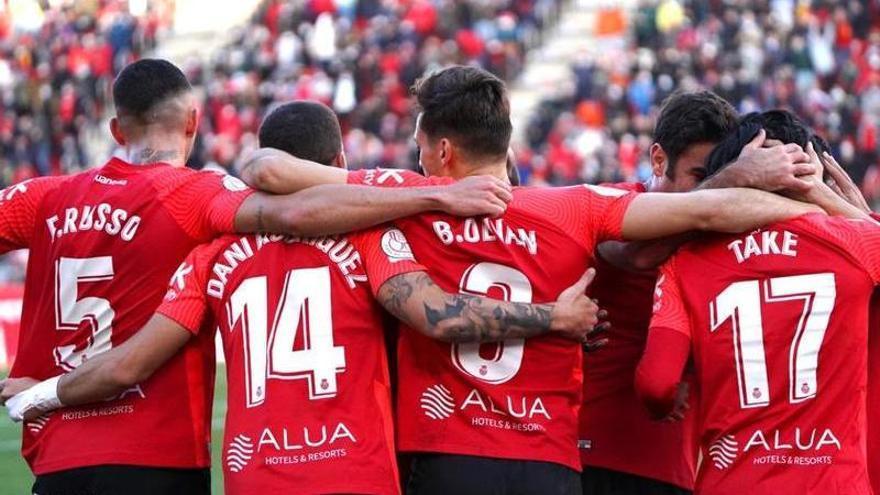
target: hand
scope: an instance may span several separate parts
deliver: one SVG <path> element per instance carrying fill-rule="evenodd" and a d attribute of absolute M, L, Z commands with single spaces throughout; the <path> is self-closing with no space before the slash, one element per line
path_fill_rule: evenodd
<path fill-rule="evenodd" d="M 854 206 L 869 214 L 871 210 L 860 190 L 843 168 L 829 152 L 823 152 L 821 163 L 833 181 L 832 189 Z"/>
<path fill-rule="evenodd" d="M 774 191 L 785 190 L 804 193 L 811 189 L 812 183 L 803 177 L 815 173 L 818 165 L 811 162 L 808 154 L 798 145 L 793 143 L 770 146 L 765 146 L 766 133 L 762 128 L 755 138 L 744 147 L 736 161 L 729 168 L 736 167 L 743 178 L 743 183 L 735 185 L 756 188 L 768 191 Z"/>
<path fill-rule="evenodd" d="M 675 422 L 683 420 L 686 412 L 691 408 L 688 401 L 689 397 L 689 386 L 687 382 L 680 382 L 677 387 L 676 395 L 672 412 L 663 421 L 671 422 Z"/>
<path fill-rule="evenodd" d="M 589 268 L 577 282 L 562 292 L 554 305 L 551 315 L 551 331 L 570 339 L 578 341 L 590 346 L 590 350 L 596 349 L 603 346 L 608 341 L 591 341 L 596 334 L 607 329 L 607 323 L 600 324 L 600 320 L 607 316 L 607 312 L 601 310 L 595 301 L 586 296 L 585 292 L 594 279 L 596 272 L 594 268 Z"/>
<path fill-rule="evenodd" d="M 452 215 L 466 217 L 488 215 L 495 217 L 502 215 L 506 210 L 508 204 L 513 198 L 509 184 L 497 178 L 489 176 L 476 176 L 463 179 L 451 185 L 441 188 L 441 210 Z"/>
<path fill-rule="evenodd" d="M 0 405 L 5 405 L 8 400 L 19 393 L 28 389 L 39 383 L 39 381 L 28 377 L 22 378 L 8 378 L 0 381 Z"/>

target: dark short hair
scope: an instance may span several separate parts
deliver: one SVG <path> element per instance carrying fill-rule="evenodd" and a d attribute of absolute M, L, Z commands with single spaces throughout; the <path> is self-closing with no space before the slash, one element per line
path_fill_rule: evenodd
<path fill-rule="evenodd" d="M 785 110 L 771 110 L 771 111 L 751 113 L 743 117 L 734 131 L 714 148 L 707 159 L 706 167 L 707 175 L 713 175 L 738 158 L 743 148 L 754 139 L 761 129 L 765 130 L 767 139 L 776 139 L 786 144 L 793 143 L 805 148 L 809 142 L 812 142 L 815 150 L 820 156 L 823 151 L 831 152 L 827 142 L 817 134 L 794 114 Z"/>
<path fill-rule="evenodd" d="M 654 141 L 662 147 L 668 158 L 667 176 L 674 177 L 676 162 L 688 147 L 701 143 L 717 143 L 723 139 L 736 127 L 738 116 L 731 104 L 713 92 L 705 90 L 692 92 L 676 91 L 663 102 L 654 130 Z"/>
<path fill-rule="evenodd" d="M 141 59 L 126 66 L 117 76 L 112 89 L 114 103 L 117 113 L 126 113 L 137 118 L 143 118 L 155 105 L 192 89 L 191 85 L 181 70 L 173 64 L 166 60 L 158 59 Z"/>
<path fill-rule="evenodd" d="M 340 126 L 336 115 L 331 109 L 320 103 L 312 101 L 296 101 L 279 105 L 265 117 L 259 129 L 259 143 L 261 147 L 274 148 L 304 159 L 327 165 L 342 151 L 342 139 Z"/>
<path fill-rule="evenodd" d="M 417 81 L 412 89 L 422 113 L 420 127 L 431 140 L 446 136 L 473 158 L 501 158 L 506 155 L 512 131 L 510 116 L 510 106 L 505 85 L 499 78 L 481 68 L 466 66 L 453 66 L 433 73 Z"/>

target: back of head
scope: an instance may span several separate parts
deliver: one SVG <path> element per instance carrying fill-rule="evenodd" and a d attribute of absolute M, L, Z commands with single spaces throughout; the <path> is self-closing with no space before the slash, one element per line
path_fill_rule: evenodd
<path fill-rule="evenodd" d="M 141 59 L 126 66 L 119 74 L 114 82 L 112 90 L 117 116 L 126 126 L 145 126 L 155 124 L 172 125 L 177 123 L 184 124 L 191 108 L 181 104 L 171 104 L 175 98 L 190 92 L 192 88 L 186 77 L 180 69 L 168 61 L 159 59 Z"/>
<path fill-rule="evenodd" d="M 708 175 L 713 175 L 737 159 L 744 147 L 755 138 L 761 129 L 765 130 L 767 139 L 779 140 L 784 144 L 794 143 L 806 149 L 808 142 L 812 142 L 816 152 L 821 155 L 823 151 L 830 151 L 827 142 L 817 134 L 794 114 L 785 110 L 771 110 L 771 111 L 751 113 L 743 117 L 736 129 L 713 150 L 707 159 L 706 167 Z"/>
<path fill-rule="evenodd" d="M 468 66 L 454 66 L 433 73 L 417 81 L 412 91 L 422 112 L 419 126 L 429 139 L 447 138 L 472 159 L 503 160 L 507 153 L 512 132 L 509 100 L 504 82 L 489 72 L 480 68 Z"/>
<path fill-rule="evenodd" d="M 277 149 L 298 157 L 326 165 L 330 164 L 342 151 L 342 139 L 340 125 L 334 112 L 323 104 L 311 101 L 297 101 L 279 105 L 266 116 L 259 129 L 259 146 Z"/>
<path fill-rule="evenodd" d="M 654 133 L 654 141 L 662 147 L 668 159 L 669 165 L 665 171 L 668 176 L 673 177 L 676 161 L 689 146 L 704 143 L 717 143 L 727 137 L 732 130 L 736 128 L 738 116 L 731 104 L 711 91 L 702 90 L 693 92 L 678 91 L 669 96 L 664 102 L 656 123 Z"/>

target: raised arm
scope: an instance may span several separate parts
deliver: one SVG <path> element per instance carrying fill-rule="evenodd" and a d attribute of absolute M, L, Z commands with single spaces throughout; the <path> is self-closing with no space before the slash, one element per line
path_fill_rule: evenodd
<path fill-rule="evenodd" d="M 686 193 L 646 193 L 635 196 L 623 217 L 622 237 L 627 240 L 647 240 L 679 234 L 693 230 L 739 233 L 772 223 L 789 219 L 807 213 L 823 211 L 817 206 L 796 201 L 773 194 L 751 189 L 730 188 L 724 189 L 703 190 Z"/>
<path fill-rule="evenodd" d="M 359 230 L 404 217 L 429 211 L 441 211 L 460 216 L 501 215 L 512 198 L 509 185 L 494 177 L 483 176 L 465 179 L 448 186 L 401 188 L 382 188 L 352 185 L 325 185 L 313 187 L 291 195 L 277 196 L 261 193 L 251 194 L 236 212 L 235 229 L 239 232 L 276 232 L 304 236 L 328 235 Z"/>
<path fill-rule="evenodd" d="M 148 378 L 190 340 L 193 334 L 170 318 L 156 313 L 144 327 L 121 345 L 88 360 L 71 372 L 40 382 L 25 378 L 5 380 L 0 393 L 0 400 L 5 401 L 11 417 L 15 420 L 32 419 L 52 410 L 66 406 L 75 406 L 113 398 Z"/>
<path fill-rule="evenodd" d="M 272 148 L 262 148 L 251 153 L 246 160 L 240 171 L 241 178 L 249 185 L 256 189 L 276 194 L 284 194 L 295 193 L 313 186 L 329 184 L 346 184 L 348 175 L 346 170 L 328 166 L 297 158 L 286 153 Z"/>
<path fill-rule="evenodd" d="M 390 278 L 379 290 L 377 299 L 391 314 L 427 336 L 446 342 L 489 342 L 515 338 L 527 338 L 552 333 L 582 342 L 596 326 L 601 316 L 598 306 L 585 295 L 585 290 L 595 275 L 595 270 L 589 269 L 575 284 L 562 293 L 556 303 L 550 304 L 512 303 L 493 299 L 462 294 L 447 293 L 434 283 L 425 271 L 407 273 Z"/>

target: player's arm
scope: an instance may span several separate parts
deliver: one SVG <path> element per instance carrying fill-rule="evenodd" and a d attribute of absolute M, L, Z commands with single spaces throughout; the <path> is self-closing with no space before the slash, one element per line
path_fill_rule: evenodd
<path fill-rule="evenodd" d="M 385 188 L 337 184 L 312 187 L 294 194 L 278 196 L 255 192 L 244 201 L 235 214 L 235 231 L 240 232 L 274 232 L 305 236 L 329 235 L 360 230 L 400 218 L 430 211 L 440 211 L 459 216 L 501 215 L 512 198 L 509 185 L 498 179 L 486 176 L 469 178 L 448 186 L 440 186 L 405 188 Z"/>
<path fill-rule="evenodd" d="M 608 241 L 598 245 L 598 254 L 606 261 L 617 268 L 637 272 L 654 270 L 664 262 L 682 245 L 694 238 L 694 233 L 686 233 L 680 235 L 649 241 L 622 242 L 616 241 Z"/>
<path fill-rule="evenodd" d="M 148 378 L 183 347 L 194 336 L 191 332 L 170 318 L 156 313 L 144 327 L 121 345 L 89 359 L 73 371 L 38 383 L 28 378 L 6 380 L 0 393 L 0 400 L 5 401 L 11 416 L 14 420 L 31 419 L 60 407 L 81 405 L 108 399 L 116 396 Z"/>
<path fill-rule="evenodd" d="M 760 227 L 768 224 L 793 218 L 807 213 L 824 211 L 817 206 L 792 200 L 774 194 L 752 189 L 730 188 L 726 189 L 701 190 L 685 193 L 644 193 L 634 197 L 625 212 L 621 232 L 624 240 L 647 240 L 675 235 L 694 230 L 739 233 Z"/>
<path fill-rule="evenodd" d="M 427 336 L 446 342 L 489 342 L 515 338 L 527 338 L 552 333 L 582 342 L 597 325 L 601 316 L 598 306 L 584 294 L 595 275 L 595 270 L 589 269 L 576 283 L 561 293 L 557 301 L 552 304 L 537 304 L 515 303 L 464 294 L 454 294 L 446 292 L 434 283 L 425 271 L 416 271 L 395 276 L 387 280 L 378 291 L 377 299 L 383 307 L 396 317 Z"/>
<path fill-rule="evenodd" d="M 681 407 L 687 402 L 681 400 L 681 389 L 679 385 L 690 353 L 690 325 L 681 296 L 680 288 L 675 267 L 675 258 L 671 258 L 661 269 L 654 295 L 654 313 L 651 323 L 645 350 L 637 367 L 635 377 L 635 387 L 637 394 L 655 418 L 659 419 L 668 417 L 672 414 L 682 415 L 683 411 L 676 411 L 676 406 Z"/>
<path fill-rule="evenodd" d="M 57 177 L 43 177 L 21 182 L 8 187 L 0 192 L 0 254 L 13 250 L 29 247 L 36 227 L 37 211 L 42 200 L 46 193 L 59 187 L 61 179 Z M 52 229 L 52 223 L 48 223 L 49 228 Z"/>
<path fill-rule="evenodd" d="M 285 194 L 294 193 L 314 186 L 334 184 L 347 184 L 348 170 L 328 166 L 295 157 L 279 150 L 268 148 L 261 148 L 250 154 L 246 160 L 240 171 L 240 176 L 247 184 L 256 189 L 276 194 Z"/>

